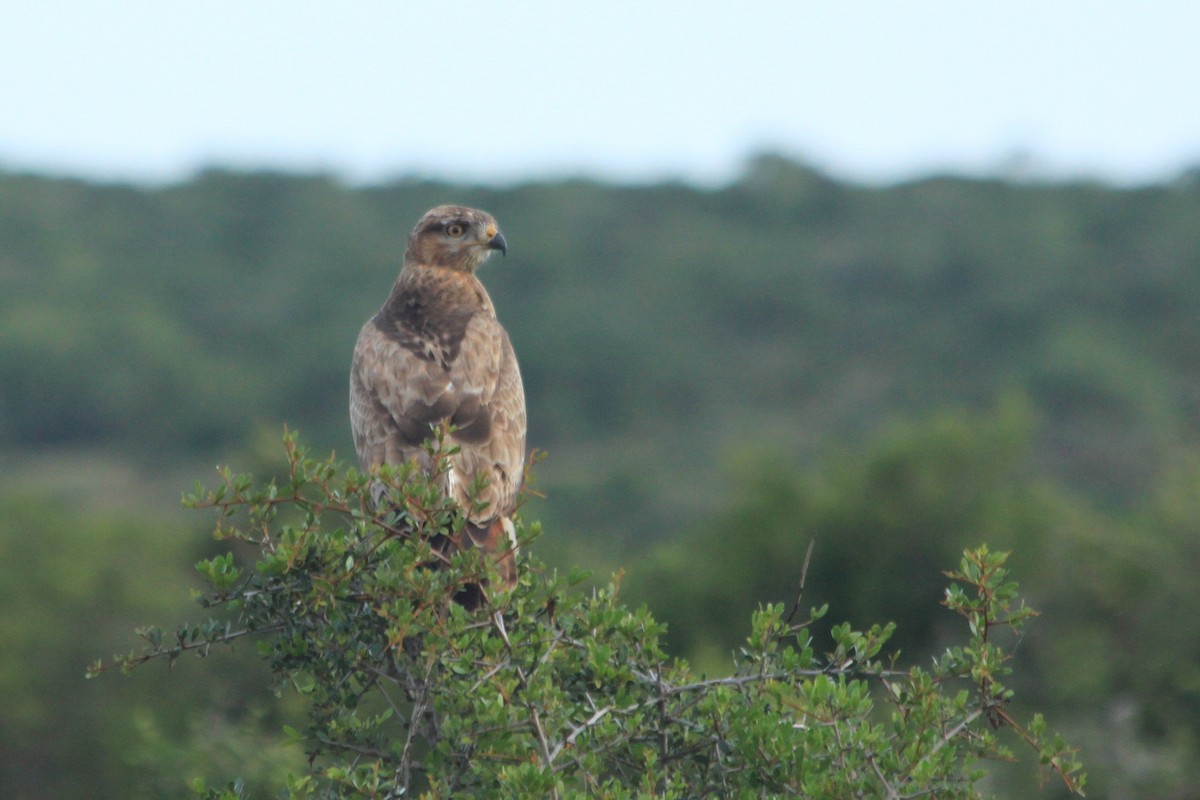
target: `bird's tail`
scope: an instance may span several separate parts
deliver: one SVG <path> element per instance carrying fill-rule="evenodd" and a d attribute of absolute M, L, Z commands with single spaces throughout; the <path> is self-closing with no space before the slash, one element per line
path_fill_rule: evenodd
<path fill-rule="evenodd" d="M 463 546 L 479 548 L 490 555 L 494 561 L 501 581 L 505 588 L 510 589 L 516 585 L 518 578 L 516 559 L 519 548 L 513 521 L 507 517 L 497 517 L 479 526 L 469 521 L 464 525 L 463 536 Z"/>
<path fill-rule="evenodd" d="M 518 574 L 516 559 L 517 551 L 515 528 L 511 519 L 504 517 L 498 517 L 482 523 L 465 522 L 462 531 L 455 535 L 437 535 L 432 542 L 434 549 L 446 560 L 452 553 L 478 548 L 490 556 L 497 570 L 500 586 L 509 590 L 517 584 Z M 469 610 L 475 610 L 487 601 L 487 583 L 467 583 L 454 595 L 454 600 Z"/>

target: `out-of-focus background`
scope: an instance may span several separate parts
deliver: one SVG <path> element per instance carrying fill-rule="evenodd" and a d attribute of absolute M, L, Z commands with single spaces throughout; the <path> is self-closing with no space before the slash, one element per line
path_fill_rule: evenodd
<path fill-rule="evenodd" d="M 482 274 L 523 363 L 533 445 L 550 453 L 536 473 L 544 497 L 526 508 L 548 531 L 533 547 L 551 565 L 624 572 L 622 592 L 669 622 L 671 648 L 716 674 L 727 667 L 756 603 L 791 601 L 808 541 L 817 539 L 805 598 L 860 626 L 894 619 L 903 663 L 921 663 L 952 635 L 953 616 L 938 607 L 944 576 L 965 546 L 1012 548 L 1015 577 L 1042 614 L 1017 649 L 1019 716 L 1036 707 L 1082 751 L 1096 798 L 1200 797 L 1200 48 L 1200 9 L 1182 1 L 1129 5 L 1021 0 L 987 7 L 953 2 L 496 4 L 32 3 L 6 10 L 0 41 L 0 798 L 187 797 L 190 779 L 245 776 L 256 796 L 269 796 L 304 754 L 282 743 L 281 726 L 297 714 L 292 694 L 275 695 L 249 644 L 230 655 L 84 682 L 88 662 L 135 646 L 134 627 L 202 619 L 189 597 L 196 560 L 213 552 L 205 513 L 181 511 L 177 498 L 221 464 L 267 473 L 280 464 L 285 423 L 316 451 L 352 459 L 346 411 L 348 358 L 359 326 L 386 297 L 412 223 L 430 205 L 457 201 L 493 211 L 512 247 Z M 988 788 L 1003 797 L 1055 796 L 1029 765 L 997 768 Z"/>

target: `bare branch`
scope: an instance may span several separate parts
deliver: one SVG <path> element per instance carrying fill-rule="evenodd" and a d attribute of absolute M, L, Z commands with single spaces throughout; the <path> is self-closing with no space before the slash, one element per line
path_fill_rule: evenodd
<path fill-rule="evenodd" d="M 551 761 L 555 760 L 564 749 L 573 745 L 577 738 L 582 734 L 597 724 L 613 710 L 611 706 L 605 706 L 594 713 L 584 722 L 573 728 L 563 740 L 551 751 L 550 756 Z"/>
<path fill-rule="evenodd" d="M 791 608 L 785 620 L 785 625 L 790 627 L 795 616 L 799 610 L 805 588 L 806 578 L 809 568 L 815 545 L 815 537 L 810 539 L 802 566 L 796 596 Z"/>

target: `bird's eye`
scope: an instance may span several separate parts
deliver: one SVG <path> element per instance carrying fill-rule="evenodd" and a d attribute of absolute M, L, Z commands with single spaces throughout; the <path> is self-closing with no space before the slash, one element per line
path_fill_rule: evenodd
<path fill-rule="evenodd" d="M 459 223 L 451 223 L 445 228 L 447 235 L 456 238 L 463 236 L 465 232 L 465 227 Z"/>

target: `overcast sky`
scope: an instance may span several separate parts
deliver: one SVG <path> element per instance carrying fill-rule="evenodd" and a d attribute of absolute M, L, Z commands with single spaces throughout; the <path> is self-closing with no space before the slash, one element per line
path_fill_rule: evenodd
<path fill-rule="evenodd" d="M 903 0 L 737 3 L 666 0 L 631 2 L 475 2 L 206 0 L 202 2 L 45 1 L 8 4 L 0 28 L 0 167 L 113 179 L 176 180 L 205 165 L 330 170 L 357 182 L 413 174 L 492 182 L 575 174 L 636 181 L 673 177 L 711 184 L 734 176 L 747 155 L 765 149 L 792 155 L 841 176 L 885 182 L 939 170 L 982 174 L 1020 168 L 1052 176 L 1094 176 L 1127 184 L 1162 179 L 1200 163 L 1200 5 L 1192 0 L 1109 2 L 1105 0 Z"/>

